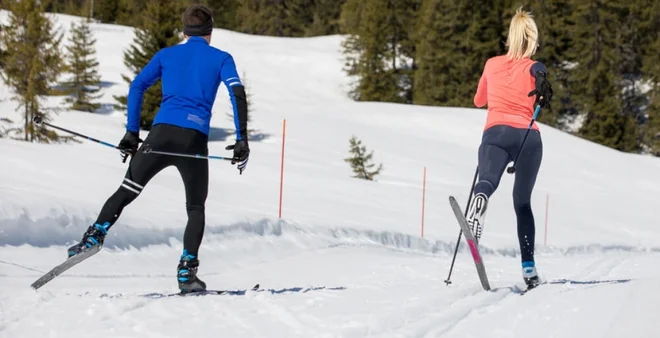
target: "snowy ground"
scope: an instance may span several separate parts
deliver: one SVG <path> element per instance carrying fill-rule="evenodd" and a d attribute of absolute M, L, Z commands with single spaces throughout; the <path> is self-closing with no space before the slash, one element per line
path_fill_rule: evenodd
<path fill-rule="evenodd" d="M 444 284 L 459 229 L 446 200 L 454 194 L 464 206 L 476 163 L 476 151 L 485 118 L 484 110 L 351 102 L 345 95 L 350 81 L 341 70 L 340 37 L 290 39 L 250 36 L 216 29 L 212 44 L 233 54 L 252 91 L 252 151 L 248 170 L 241 176 L 227 163 L 213 162 L 207 211 L 207 233 L 200 252 L 200 275 L 213 289 L 235 290 L 231 295 L 183 298 L 147 298 L 176 291 L 175 268 L 181 249 L 180 239 L 186 220 L 182 184 L 175 169 L 167 170 L 152 180 L 138 199 L 126 209 L 110 235 L 102 252 L 35 292 L 28 285 L 65 257 L 66 245 L 78 240 L 107 198 L 118 187 L 126 168 L 115 151 L 89 142 L 69 145 L 40 145 L 0 139 L 0 337 L 182 337 L 621 337 L 654 337 L 660 326 L 653 316 L 660 297 L 660 234 L 657 207 L 659 159 L 623 154 L 543 126 L 544 160 L 533 201 L 537 222 L 537 260 L 539 271 L 549 283 L 523 296 L 511 193 L 513 178 L 506 175 L 492 200 L 481 245 L 493 292 L 482 292 L 470 255 L 461 247 L 450 287 Z M 99 114 L 62 111 L 52 123 L 114 143 L 123 136 L 124 112 L 111 110 L 112 96 L 126 94 L 122 53 L 133 37 L 129 27 L 94 24 L 104 90 Z M 353 179 L 345 162 L 350 135 L 357 135 L 386 167 L 376 183 Z M 214 111 L 211 153 L 225 156 L 224 146 L 233 141 L 226 89 L 221 86 Z M 282 118 L 287 120 L 283 220 L 277 220 Z M 7 87 L 0 85 L 0 116 L 20 120 Z M 422 168 L 428 167 L 425 238 L 420 237 Z M 543 245 L 546 196 L 550 196 L 547 245 Z M 73 17 L 57 15 L 66 30 Z M 61 98 L 50 98 L 48 104 L 59 107 Z M 258 292 L 248 291 L 256 282 L 260 284 Z"/>

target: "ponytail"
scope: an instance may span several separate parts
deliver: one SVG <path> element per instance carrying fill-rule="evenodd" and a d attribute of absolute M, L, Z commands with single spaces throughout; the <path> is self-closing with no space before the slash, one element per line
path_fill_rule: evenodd
<path fill-rule="evenodd" d="M 530 57 L 535 53 L 538 46 L 538 29 L 531 13 L 523 11 L 522 7 L 517 9 L 515 14 L 511 20 L 508 37 L 506 43 L 508 50 L 507 54 L 509 59 L 516 60 L 526 57 Z"/>

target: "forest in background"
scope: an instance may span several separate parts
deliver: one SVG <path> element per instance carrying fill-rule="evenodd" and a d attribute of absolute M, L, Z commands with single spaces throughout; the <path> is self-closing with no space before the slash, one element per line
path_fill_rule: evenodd
<path fill-rule="evenodd" d="M 215 27 L 251 34 L 275 36 L 304 37 L 344 33 L 345 72 L 355 80 L 350 96 L 356 100 L 439 106 L 474 107 L 472 100 L 485 62 L 489 57 L 505 53 L 505 42 L 510 18 L 520 5 L 532 12 L 540 29 L 540 47 L 534 59 L 546 63 L 555 94 L 551 109 L 543 109 L 539 121 L 620 151 L 660 154 L 660 0 L 549 0 L 289 0 L 44 0 L 38 5 L 31 5 L 34 11 L 64 13 L 89 17 L 98 22 L 137 26 L 136 36 L 124 59 L 133 73 L 137 73 L 156 50 L 179 42 L 181 13 L 189 3 L 204 3 L 214 10 Z M 160 103 L 159 89 L 155 85 L 145 99 L 144 128 Z M 1 50 L 0 63 L 5 66 L 12 54 L 11 50 Z M 18 4 L 16 0 L 0 0 L 0 7 L 7 9 Z M 56 40 L 57 35 L 50 28 L 42 32 Z M 49 76 L 34 79 L 52 78 L 52 67 L 41 70 Z M 45 88 L 41 92 L 33 90 L 35 95 L 45 95 Z M 117 102 L 120 107 L 125 99 L 120 97 Z M 26 14 L 25 20 L 37 20 Z M 126 74 L 127 82 L 135 74 Z M 85 103 L 78 102 L 78 106 L 90 107 Z M 4 36 L 12 30 L 3 28 Z"/>

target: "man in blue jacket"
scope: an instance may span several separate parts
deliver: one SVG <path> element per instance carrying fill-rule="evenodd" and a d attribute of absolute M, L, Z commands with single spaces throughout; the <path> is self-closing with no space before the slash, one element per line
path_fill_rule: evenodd
<path fill-rule="evenodd" d="M 107 232 L 117 220 L 123 209 L 137 197 L 151 178 L 166 167 L 175 166 L 181 174 L 185 189 L 188 219 L 183 238 L 183 251 L 177 269 L 178 286 L 182 292 L 203 291 L 207 286 L 197 276 L 199 261 L 197 256 L 203 235 L 205 223 L 205 203 L 208 191 L 208 160 L 204 159 L 156 154 L 141 150 L 149 150 L 177 153 L 207 155 L 211 113 L 220 82 L 226 86 L 232 104 L 236 131 L 236 143 L 226 148 L 234 151 L 232 163 L 237 165 L 240 175 L 246 167 L 249 155 L 247 132 L 247 104 L 245 91 L 237 72 L 233 57 L 228 53 L 209 46 L 213 27 L 213 15 L 209 9 L 201 5 L 191 5 L 183 15 L 185 43 L 159 50 L 130 85 L 127 108 L 128 112 L 127 132 L 118 146 L 125 157 L 131 156 L 130 165 L 119 188 L 105 203 L 96 221 L 84 234 L 81 242 L 68 249 L 69 258 L 96 245 L 102 245 Z M 160 78 L 162 82 L 162 101 L 151 130 L 139 151 L 139 124 L 143 93 Z"/>

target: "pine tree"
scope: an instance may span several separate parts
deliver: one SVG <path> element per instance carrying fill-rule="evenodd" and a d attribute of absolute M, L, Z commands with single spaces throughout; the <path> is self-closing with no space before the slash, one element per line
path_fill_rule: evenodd
<path fill-rule="evenodd" d="M 417 54 L 418 71 L 416 77 L 413 103 L 427 105 L 441 105 L 473 107 L 473 99 L 484 65 L 488 58 L 505 53 L 505 34 L 508 30 L 508 23 L 502 19 L 511 11 L 510 1 L 502 0 L 497 1 L 437 0 L 424 0 L 418 33 Z"/>
<path fill-rule="evenodd" d="M 567 129 L 568 125 L 576 114 L 575 108 L 571 100 L 571 94 L 568 88 L 568 76 L 570 69 L 564 61 L 566 60 L 565 54 L 573 48 L 579 48 L 571 35 L 571 31 L 575 25 L 571 14 L 576 1 L 572 0 L 537 0 L 529 2 L 529 7 L 537 24 L 539 32 L 539 46 L 534 59 L 544 63 L 548 69 L 548 78 L 553 88 L 553 102 L 550 109 L 544 108 L 539 116 L 539 121 L 561 129 Z"/>
<path fill-rule="evenodd" d="M 19 101 L 19 109 L 23 110 L 24 120 L 23 132 L 25 141 L 51 142 L 61 140 L 55 132 L 33 124 L 33 117 L 40 116 L 46 122 L 50 121 L 49 110 L 42 106 L 41 97 L 52 93 L 51 86 L 58 78 L 64 67 L 63 60 L 60 49 L 62 34 L 54 29 L 54 25 L 44 13 L 44 3 L 38 4 L 33 1 L 10 0 L 5 3 L 10 12 L 8 18 L 8 24 L 2 27 L 0 39 L 6 50 L 2 77 L 6 84 L 12 88 L 15 94 L 12 99 Z"/>
<path fill-rule="evenodd" d="M 660 156 L 660 84 L 656 83 L 653 91 L 652 102 L 648 109 L 646 122 L 642 128 L 642 138 L 648 152 L 656 156 Z"/>
<path fill-rule="evenodd" d="M 623 60 L 618 48 L 617 31 L 620 25 L 618 13 L 619 8 L 612 1 L 590 0 L 576 5 L 573 15 L 576 23 L 573 29 L 573 34 L 575 41 L 579 41 L 580 48 L 573 48 L 570 53 L 573 61 L 577 62 L 576 67 L 570 72 L 570 84 L 573 98 L 580 112 L 585 116 L 583 124 L 579 131 L 580 135 L 591 141 L 622 151 L 634 151 L 637 147 L 637 127 L 634 119 L 622 113 L 622 95 L 617 85 L 620 75 L 617 65 L 621 64 Z"/>
<path fill-rule="evenodd" d="M 134 78 L 143 68 L 159 50 L 176 44 L 181 41 L 180 28 L 180 17 L 183 3 L 173 0 L 148 0 L 146 9 L 141 17 L 142 25 L 136 28 L 133 42 L 128 50 L 124 52 L 124 63 L 131 71 Z M 154 118 L 159 109 L 162 98 L 162 92 L 161 81 L 159 80 L 145 92 L 143 100 L 140 121 L 140 128 L 150 130 Z M 114 97 L 124 109 L 127 103 L 127 96 Z M 130 76 L 122 75 L 123 79 L 129 84 L 133 81 Z"/>
<path fill-rule="evenodd" d="M 119 14 L 119 10 L 120 0 L 99 0 L 100 4 L 94 11 L 96 17 L 103 23 L 115 23 L 117 20 Z"/>
<path fill-rule="evenodd" d="M 411 88 L 401 81 L 408 80 L 411 76 L 410 71 L 402 72 L 401 69 L 406 57 L 404 52 L 411 49 L 402 49 L 411 45 L 405 44 L 409 30 L 402 28 L 402 24 L 410 21 L 408 15 L 415 15 L 416 9 L 413 5 L 417 1 L 408 1 L 404 2 L 371 0 L 364 2 L 357 0 L 347 0 L 342 10 L 342 30 L 350 35 L 342 42 L 343 52 L 346 59 L 347 73 L 358 77 L 357 86 L 351 92 L 351 96 L 355 99 L 363 101 L 406 102 L 410 95 L 405 91 Z"/>
<path fill-rule="evenodd" d="M 645 122 L 641 127 L 642 142 L 650 153 L 660 157 L 660 64 L 658 61 L 658 55 L 660 55 L 660 2 L 648 0 L 650 3 L 643 3 L 644 17 L 643 35 L 645 38 L 641 43 L 643 50 L 643 70 L 645 77 L 651 84 L 651 89 L 647 94 L 649 104 L 647 109 Z"/>
<path fill-rule="evenodd" d="M 292 6 L 288 4 L 286 0 L 246 0 L 241 1 L 237 13 L 237 19 L 239 22 L 239 30 L 244 33 L 271 36 L 303 36 L 304 31 L 304 27 L 297 22 L 293 18 L 289 13 Z"/>
<path fill-rule="evenodd" d="M 212 10 L 214 17 L 214 27 L 220 28 L 234 30 L 238 28 L 238 24 L 237 15 L 238 8 L 242 0 L 225 0 L 221 1 L 213 0 L 205 0 L 201 2 Z M 197 2 L 196 0 L 191 2 Z"/>
<path fill-rule="evenodd" d="M 13 126 L 13 121 L 7 118 L 2 117 L 4 118 L 0 118 L 0 138 L 4 138 L 9 136 L 12 134 L 16 133 L 20 133 L 20 128 L 17 128 Z"/>
<path fill-rule="evenodd" d="M 100 90 L 99 84 L 101 79 L 98 73 L 98 68 L 99 64 L 95 57 L 95 46 L 96 40 L 93 35 L 89 25 L 86 20 L 81 20 L 77 26 L 73 21 L 71 26 L 70 45 L 66 47 L 68 54 L 68 67 L 73 76 L 72 80 L 69 84 L 71 97 L 66 101 L 73 104 L 71 109 L 92 112 L 98 108 L 99 104 L 91 101 L 101 96 L 93 94 Z"/>
<path fill-rule="evenodd" d="M 382 171 L 383 167 L 382 163 L 374 170 L 371 169 L 375 166 L 373 163 L 368 163 L 372 160 L 373 152 L 367 153 L 366 147 L 362 145 L 362 141 L 355 136 L 352 136 L 349 141 L 350 145 L 350 157 L 344 159 L 345 162 L 349 163 L 355 175 L 353 177 L 362 179 L 371 180 Z"/>
<path fill-rule="evenodd" d="M 619 27 L 617 32 L 618 38 L 617 50 L 620 56 L 621 61 L 614 70 L 620 75 L 617 84 L 618 90 L 621 94 L 622 114 L 633 122 L 637 131 L 632 150 L 640 150 L 643 137 L 642 126 L 646 113 L 644 109 L 648 99 L 647 95 L 641 88 L 644 81 L 643 67 L 644 53 L 644 44 L 648 43 L 648 33 L 643 26 L 647 23 L 641 22 L 648 17 L 646 13 L 650 5 L 648 0 L 631 0 L 626 5 L 618 4 Z"/>
<path fill-rule="evenodd" d="M 143 26 L 143 22 L 145 17 L 144 14 L 146 10 L 147 0 L 119 0 L 116 22 L 118 24 L 130 26 L 137 27 Z"/>
<path fill-rule="evenodd" d="M 346 0 L 314 0 L 314 5 L 311 14 L 311 24 L 305 28 L 305 36 L 316 36 L 334 34 L 340 33 L 339 17 L 341 13 L 341 9 Z"/>
<path fill-rule="evenodd" d="M 413 95 L 413 103 L 424 105 L 435 105 L 452 104 L 458 96 L 456 88 L 461 76 L 458 69 L 455 65 L 459 63 L 460 59 L 465 57 L 460 48 L 461 40 L 467 28 L 467 24 L 460 14 L 466 11 L 463 3 L 459 1 L 447 0 L 424 0 L 422 8 L 422 14 L 417 35 L 417 61 L 418 69 L 415 79 L 415 89 Z"/>

